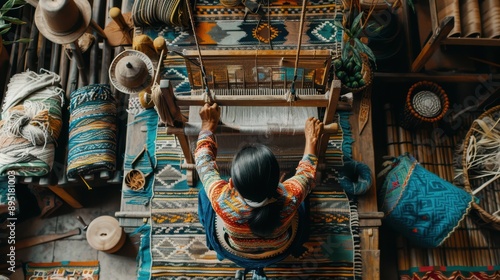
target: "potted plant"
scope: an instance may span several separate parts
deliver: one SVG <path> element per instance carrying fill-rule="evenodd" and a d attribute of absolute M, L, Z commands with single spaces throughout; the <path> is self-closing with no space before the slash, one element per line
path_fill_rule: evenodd
<path fill-rule="evenodd" d="M 369 85 L 373 77 L 372 68 L 375 64 L 376 57 L 370 48 L 362 38 L 362 33 L 366 26 L 373 8 L 371 8 L 365 18 L 362 10 L 356 16 L 355 12 L 359 11 L 351 6 L 347 12 L 343 23 L 335 22 L 336 27 L 344 31 L 342 54 L 338 57 L 334 58 L 333 62 L 334 72 L 337 78 L 341 80 L 344 91 L 357 92 L 361 91 Z M 379 31 L 376 29 L 371 32 Z M 355 15 L 354 19 L 350 19 Z"/>

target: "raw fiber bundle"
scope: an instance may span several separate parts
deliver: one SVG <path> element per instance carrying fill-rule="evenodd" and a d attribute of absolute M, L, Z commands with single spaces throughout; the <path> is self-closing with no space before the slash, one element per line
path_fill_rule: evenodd
<path fill-rule="evenodd" d="M 91 174 L 98 171 L 114 171 L 116 162 L 116 137 L 117 131 L 116 120 L 116 102 L 108 84 L 96 84 L 80 88 L 72 92 L 70 96 L 70 109 L 68 155 L 68 160 L 67 175 L 71 178 Z"/>
<path fill-rule="evenodd" d="M 52 168 L 54 160 L 55 145 L 60 133 L 62 125 L 61 110 L 64 100 L 64 92 L 59 86 L 60 78 L 57 74 L 42 69 L 40 74 L 30 71 L 19 73 L 15 75 L 10 79 L 2 108 L 2 119 L 0 123 L 0 176 L 5 176 L 8 171 L 13 171 L 19 176 L 42 176 L 47 174 Z"/>

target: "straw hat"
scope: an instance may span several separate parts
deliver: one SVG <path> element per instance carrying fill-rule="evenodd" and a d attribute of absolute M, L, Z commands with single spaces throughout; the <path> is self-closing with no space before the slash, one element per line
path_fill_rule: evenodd
<path fill-rule="evenodd" d="M 142 52 L 133 50 L 125 50 L 116 56 L 111 63 L 109 70 L 109 77 L 111 82 L 115 88 L 124 93 L 129 94 L 139 93 L 151 85 L 153 80 L 154 70 L 153 64 L 150 58 Z"/>
<path fill-rule="evenodd" d="M 92 11 L 90 3 L 86 0 L 40 0 L 35 11 L 35 24 L 44 37 L 57 44 L 66 44 L 74 42 L 87 30 L 91 21 L 91 13 Z"/>

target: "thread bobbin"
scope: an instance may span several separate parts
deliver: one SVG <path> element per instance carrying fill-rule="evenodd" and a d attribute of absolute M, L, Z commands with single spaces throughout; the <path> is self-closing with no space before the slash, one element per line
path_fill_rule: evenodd
<path fill-rule="evenodd" d="M 115 253 L 123 246 L 125 242 L 126 236 L 123 230 L 120 226 L 118 220 L 111 216 L 100 216 L 92 221 L 88 226 L 86 233 L 86 237 L 88 242 L 91 247 L 97 250 L 102 251 L 106 253 Z"/>

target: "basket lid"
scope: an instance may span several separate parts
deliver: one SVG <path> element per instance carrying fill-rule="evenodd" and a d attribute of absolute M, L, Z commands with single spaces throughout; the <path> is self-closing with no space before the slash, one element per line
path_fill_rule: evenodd
<path fill-rule="evenodd" d="M 433 92 L 426 90 L 417 92 L 413 97 L 412 102 L 415 111 L 422 116 L 427 118 L 431 118 L 437 116 L 441 112 L 442 108 L 441 100 L 437 94 Z"/>

